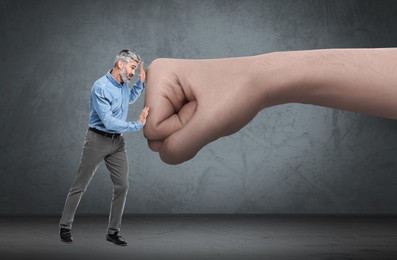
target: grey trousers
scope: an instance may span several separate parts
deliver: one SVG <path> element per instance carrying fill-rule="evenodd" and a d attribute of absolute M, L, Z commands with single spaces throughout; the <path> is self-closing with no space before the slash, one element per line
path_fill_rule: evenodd
<path fill-rule="evenodd" d="M 59 226 L 63 228 L 71 229 L 74 219 L 76 211 L 82 197 L 97 169 L 104 159 L 106 166 L 110 173 L 111 179 L 113 183 L 113 195 L 109 218 L 108 231 L 109 235 L 120 231 L 122 217 L 129 185 L 128 180 L 128 161 L 123 135 L 113 139 L 96 133 L 87 129 L 86 137 L 79 167 L 75 180 L 71 187 L 67 196 Z"/>

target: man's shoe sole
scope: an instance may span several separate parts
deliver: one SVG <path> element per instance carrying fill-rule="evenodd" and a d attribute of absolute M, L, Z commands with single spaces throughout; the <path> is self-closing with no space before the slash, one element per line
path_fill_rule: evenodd
<path fill-rule="evenodd" d="M 111 242 L 116 245 L 123 246 L 127 246 L 127 243 L 123 244 L 125 243 L 118 243 L 112 240 L 113 239 L 106 238 L 107 241 Z"/>
<path fill-rule="evenodd" d="M 64 243 L 71 244 L 73 243 L 73 240 L 69 240 L 63 239 L 61 237 L 61 241 Z"/>

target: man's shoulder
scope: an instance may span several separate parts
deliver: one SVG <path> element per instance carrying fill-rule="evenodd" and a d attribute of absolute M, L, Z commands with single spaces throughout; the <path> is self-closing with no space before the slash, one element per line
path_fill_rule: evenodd
<path fill-rule="evenodd" d="M 94 83 L 94 85 L 105 85 L 110 83 L 109 79 L 105 76 L 107 75 L 103 75 L 103 76 L 97 79 Z"/>
<path fill-rule="evenodd" d="M 102 89 L 102 90 L 106 89 L 106 88 L 110 83 L 106 76 L 107 75 L 105 75 L 101 77 L 94 82 L 92 89 L 95 90 Z"/>

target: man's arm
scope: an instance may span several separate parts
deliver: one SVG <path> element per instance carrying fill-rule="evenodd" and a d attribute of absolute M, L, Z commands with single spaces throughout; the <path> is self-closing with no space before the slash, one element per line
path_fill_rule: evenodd
<path fill-rule="evenodd" d="M 129 104 L 133 104 L 139 97 L 143 91 L 143 90 L 145 86 L 144 82 L 141 82 L 139 79 L 130 90 L 129 99 Z"/>
<path fill-rule="evenodd" d="M 140 121 L 128 122 L 117 118 L 112 115 L 112 110 L 111 105 L 109 101 L 106 97 L 103 90 L 99 88 L 94 87 L 92 95 L 92 104 L 99 117 L 107 129 L 112 131 L 119 132 L 131 132 L 138 131 L 142 129 L 144 124 Z"/>
<path fill-rule="evenodd" d="M 140 68 L 139 77 L 138 81 L 134 84 L 133 88 L 130 90 L 129 103 L 130 104 L 134 103 L 138 98 L 141 94 L 145 86 L 146 73 L 144 67 L 144 63 L 143 60 L 140 64 Z"/>

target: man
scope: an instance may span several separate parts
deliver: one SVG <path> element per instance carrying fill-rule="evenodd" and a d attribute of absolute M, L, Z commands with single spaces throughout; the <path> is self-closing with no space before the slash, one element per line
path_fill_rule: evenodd
<path fill-rule="evenodd" d="M 133 132 L 141 130 L 145 124 L 149 109 L 145 106 L 140 115 L 138 121 L 127 122 L 128 104 L 134 103 L 140 95 L 145 87 L 144 81 L 146 76 L 143 63 L 138 55 L 130 50 L 122 50 L 115 58 L 114 67 L 109 72 L 94 83 L 91 91 L 89 128 L 87 132 L 80 164 L 76 178 L 69 191 L 60 222 L 60 236 L 62 241 L 70 243 L 73 241 L 71 230 L 76 210 L 81 198 L 100 163 L 104 160 L 107 168 L 110 173 L 113 184 L 113 195 L 106 239 L 114 244 L 126 246 L 127 242 L 119 235 L 126 198 L 129 185 L 128 180 L 128 162 L 124 139 L 121 132 Z M 128 84 L 134 75 L 140 62 L 139 79 L 130 91 Z"/>

